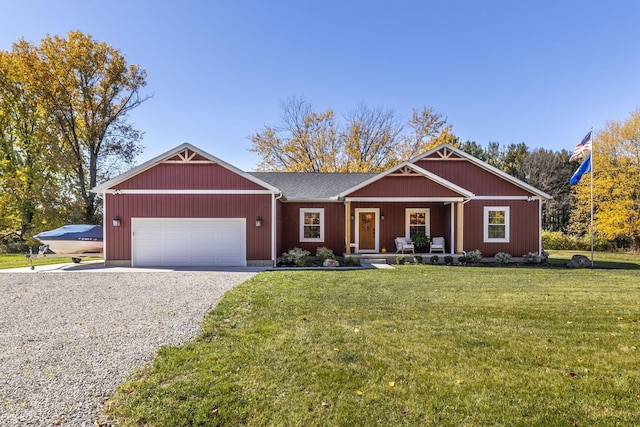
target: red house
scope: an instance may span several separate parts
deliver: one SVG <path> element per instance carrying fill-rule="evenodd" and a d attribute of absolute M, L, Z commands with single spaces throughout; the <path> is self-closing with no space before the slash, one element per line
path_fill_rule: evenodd
<path fill-rule="evenodd" d="M 431 237 L 445 237 L 445 253 L 456 254 L 478 249 L 487 257 L 503 251 L 517 257 L 530 252 L 541 253 L 541 205 L 551 196 L 501 171 L 454 147 L 444 144 L 382 173 L 313 173 L 245 172 L 189 144 L 185 143 L 93 189 L 104 197 L 105 263 L 112 265 L 153 266 L 221 266 L 274 265 L 279 254 L 296 246 L 315 253 L 316 247 L 327 246 L 337 253 L 378 253 L 384 248 L 391 252 L 397 250 L 393 239 L 420 231 Z"/>

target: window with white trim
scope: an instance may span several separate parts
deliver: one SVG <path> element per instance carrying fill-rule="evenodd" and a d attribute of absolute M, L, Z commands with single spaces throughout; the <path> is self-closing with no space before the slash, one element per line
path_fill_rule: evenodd
<path fill-rule="evenodd" d="M 430 212 L 428 208 L 405 208 L 406 224 L 406 237 L 410 238 L 416 233 L 423 233 L 428 236 L 430 235 L 429 222 L 430 215 L 429 214 Z"/>
<path fill-rule="evenodd" d="M 324 242 L 324 208 L 300 208 L 300 242 Z"/>
<path fill-rule="evenodd" d="M 490 243 L 493 242 L 509 242 L 510 207 L 500 207 L 484 206 L 484 220 L 483 224 L 484 232 L 484 242 Z"/>

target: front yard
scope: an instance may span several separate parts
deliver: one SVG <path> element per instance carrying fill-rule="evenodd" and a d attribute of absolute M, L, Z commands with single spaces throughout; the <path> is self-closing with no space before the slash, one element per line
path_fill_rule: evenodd
<path fill-rule="evenodd" d="M 640 286 L 636 270 L 573 270 L 553 268 L 486 268 L 406 265 L 387 270 L 312 272 L 265 272 L 231 291 L 207 318 L 201 336 L 190 344 L 160 349 L 153 365 L 143 370 L 107 403 L 104 410 L 124 425 L 181 426 L 190 425 L 340 425 L 345 426 L 386 425 L 592 425 L 638 425 L 640 400 Z"/>

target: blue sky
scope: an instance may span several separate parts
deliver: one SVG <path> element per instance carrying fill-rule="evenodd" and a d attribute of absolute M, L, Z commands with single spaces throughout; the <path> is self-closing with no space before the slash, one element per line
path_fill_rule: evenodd
<path fill-rule="evenodd" d="M 304 0 L 290 1 L 225 1 L 5 0 L 0 15 L 0 49 L 10 50 L 12 43 L 22 37 L 36 44 L 46 35 L 60 35 L 78 29 L 121 50 L 128 62 L 139 64 L 149 72 L 146 93 L 155 96 L 130 114 L 130 121 L 145 134 L 139 164 L 187 141 L 244 170 L 253 170 L 259 161 L 247 137 L 269 124 L 279 123 L 281 99 L 302 95 L 320 111 L 332 107 L 340 117 L 360 104 L 394 110 L 398 117 L 406 119 L 414 108 L 431 107 L 445 116 L 458 137 L 485 145 L 492 140 L 504 144 L 525 142 L 528 146 L 571 150 L 591 128 L 602 129 L 608 120 L 621 120 L 640 107 L 640 31 L 637 24 L 640 13 L 640 1 L 501 0 L 395 1 Z"/>

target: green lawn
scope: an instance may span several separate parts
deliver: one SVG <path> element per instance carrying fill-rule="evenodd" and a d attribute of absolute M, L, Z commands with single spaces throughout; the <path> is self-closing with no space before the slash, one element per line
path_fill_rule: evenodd
<path fill-rule="evenodd" d="M 124 384 L 104 408 L 123 425 L 176 426 L 214 425 L 281 426 L 413 426 L 420 425 L 599 426 L 640 425 L 640 284 L 637 271 L 631 270 L 418 266 L 406 265 L 389 270 L 330 272 L 265 272 L 228 293 L 216 309 L 206 318 L 203 333 L 193 342 L 180 347 L 162 347 L 153 364 L 139 372 L 131 382 Z"/>
<path fill-rule="evenodd" d="M 29 261 L 24 254 L 0 254 L 0 269 L 4 269 L 25 267 L 29 267 Z M 33 258 L 33 266 L 36 267 L 43 265 L 67 263 L 72 262 L 71 257 L 64 256 L 60 257 L 59 256 L 51 257 L 51 256 L 40 258 L 36 254 Z M 89 257 L 87 258 L 82 258 L 82 261 L 99 259 L 101 258 Z"/>

